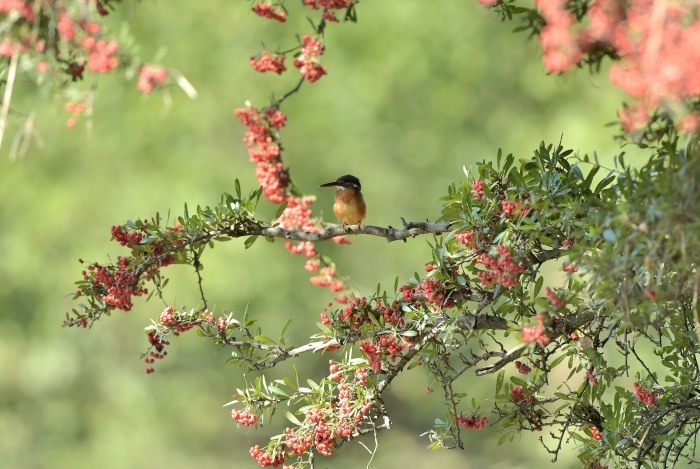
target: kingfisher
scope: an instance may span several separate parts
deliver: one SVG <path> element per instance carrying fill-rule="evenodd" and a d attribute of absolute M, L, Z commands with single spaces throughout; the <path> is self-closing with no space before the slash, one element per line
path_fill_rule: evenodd
<path fill-rule="evenodd" d="M 366 205 L 361 192 L 361 185 L 360 181 L 357 177 L 350 175 L 345 175 L 340 177 L 335 181 L 320 185 L 319 187 L 329 187 L 336 186 L 338 189 L 336 193 L 333 209 L 335 214 L 344 226 L 349 225 L 360 225 L 366 214 Z"/>

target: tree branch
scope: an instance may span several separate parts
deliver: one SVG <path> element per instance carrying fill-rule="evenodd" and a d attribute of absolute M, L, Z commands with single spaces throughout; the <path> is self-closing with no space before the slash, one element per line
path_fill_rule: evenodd
<path fill-rule="evenodd" d="M 364 234 L 386 238 L 389 241 L 404 240 L 408 238 L 430 233 L 440 234 L 449 230 L 456 222 L 445 221 L 436 223 L 425 221 L 427 222 L 405 222 L 403 228 L 383 227 L 368 225 L 357 225 L 349 226 L 335 225 L 321 231 L 315 232 L 297 231 L 285 229 L 280 227 L 254 226 L 242 233 L 238 227 L 233 226 L 228 230 L 224 230 L 219 234 L 235 237 L 250 235 L 258 235 L 273 238 L 315 242 L 329 239 L 343 235 L 357 235 Z"/>

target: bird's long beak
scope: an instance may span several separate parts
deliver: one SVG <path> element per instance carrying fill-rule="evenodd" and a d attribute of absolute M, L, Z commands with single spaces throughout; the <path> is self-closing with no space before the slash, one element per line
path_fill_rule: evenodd
<path fill-rule="evenodd" d="M 326 184 L 322 184 L 318 187 L 330 187 L 337 186 L 339 185 L 337 181 L 332 181 L 334 182 L 324 183 Z"/>

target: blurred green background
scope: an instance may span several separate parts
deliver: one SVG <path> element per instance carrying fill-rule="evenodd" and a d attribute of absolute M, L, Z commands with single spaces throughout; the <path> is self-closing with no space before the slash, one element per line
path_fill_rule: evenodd
<path fill-rule="evenodd" d="M 247 62 L 265 43 L 269 49 L 294 45 L 294 32 L 309 30 L 302 9 L 290 5 L 290 21 L 285 26 L 252 15 L 248 1 L 145 1 L 119 10 L 107 20 L 114 31 L 128 25 L 146 62 L 166 49 L 164 63 L 181 71 L 199 91 L 199 98 L 191 101 L 175 86 L 170 109 L 158 95 L 144 97 L 120 76 L 100 76 L 93 125 L 66 129 L 63 101 L 22 82 L 16 88 L 12 107 L 23 112 L 36 111 L 43 146 L 34 144 L 23 158 L 10 162 L 8 140 L 0 152 L 0 305 L 0 468 L 186 468 L 257 467 L 247 449 L 287 426 L 280 413 L 262 432 L 237 428 L 224 405 L 243 383 L 241 370 L 225 364 L 227 353 L 189 333 L 176 339 L 154 375 L 146 376 L 139 354 L 147 347 L 143 327 L 163 309 L 161 303 L 137 301 L 131 313 L 117 312 L 88 331 L 59 327 L 72 302 L 65 297 L 81 273 L 79 258 L 104 262 L 124 252 L 110 240 L 110 226 L 158 212 L 178 215 L 185 204 L 213 205 L 238 177 L 246 190 L 258 186 L 242 140 L 243 130 L 231 112 L 248 101 L 263 107 L 272 92 L 282 93 L 298 78 L 294 68 L 281 77 L 257 74 Z M 463 180 L 462 166 L 493 158 L 499 147 L 526 159 L 542 139 L 589 153 L 612 156 L 614 127 L 603 127 L 614 119 L 621 97 L 607 84 L 607 76 L 576 71 L 564 77 L 545 76 L 536 45 L 473 1 L 445 0 L 436 4 L 414 0 L 398 2 L 365 1 L 358 6 L 359 24 L 329 25 L 324 63 L 330 74 L 286 102 L 289 125 L 283 130 L 284 156 L 296 184 L 303 192 L 318 195 L 317 209 L 330 215 L 333 193 L 316 187 L 347 172 L 360 177 L 369 209 L 367 223 L 398 226 L 401 216 L 409 220 L 436 219 L 448 183 Z M 287 318 L 294 318 L 291 333 L 297 343 L 306 338 L 332 294 L 309 285 L 303 258 L 289 255 L 280 244 L 259 243 L 246 252 L 238 242 L 219 245 L 205 257 L 204 286 L 217 313 L 250 311 L 274 338 Z M 439 393 L 425 394 L 429 380 L 419 367 L 394 382 L 388 403 L 395 427 L 379 435 L 379 447 L 370 467 L 455 467 L 530 468 L 551 460 L 531 434 L 499 449 L 493 431 L 464 432 L 466 451 L 428 451 L 426 438 L 420 436 L 443 412 Z M 321 245 L 358 290 L 372 292 L 379 281 L 391 287 L 397 274 L 404 281 L 431 256 L 425 239 L 390 244 L 370 237 L 356 240 L 352 246 Z M 175 305 L 198 306 L 193 270 L 175 265 L 165 272 L 173 278 L 167 292 Z M 355 442 L 344 447 L 331 459 L 319 459 L 319 467 L 365 468 L 371 456 Z M 478 401 L 494 389 L 492 380 L 467 377 L 465 385 Z M 297 364 L 303 374 L 317 379 L 327 373 L 327 357 Z M 577 466 L 569 449 L 560 458 L 561 467 Z M 276 207 L 263 207 L 262 214 L 271 217 Z M 273 378 L 290 369 L 270 371 Z"/>

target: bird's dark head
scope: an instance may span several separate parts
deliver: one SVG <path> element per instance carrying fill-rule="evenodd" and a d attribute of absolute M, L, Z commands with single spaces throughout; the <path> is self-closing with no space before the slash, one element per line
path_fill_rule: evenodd
<path fill-rule="evenodd" d="M 320 185 L 319 187 L 330 187 L 335 186 L 345 188 L 353 188 L 361 190 L 361 185 L 360 181 L 357 177 L 350 175 L 345 175 L 340 177 L 335 181 L 328 183 Z"/>

